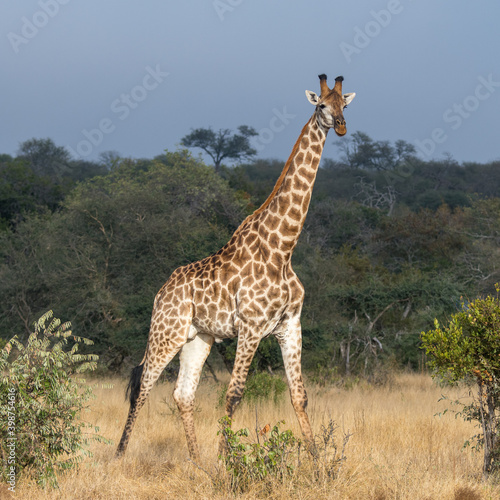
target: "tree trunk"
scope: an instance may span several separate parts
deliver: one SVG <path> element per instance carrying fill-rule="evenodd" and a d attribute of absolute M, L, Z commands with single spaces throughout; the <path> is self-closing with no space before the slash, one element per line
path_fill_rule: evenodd
<path fill-rule="evenodd" d="M 484 450 L 483 475 L 485 480 L 488 476 L 496 471 L 499 467 L 497 444 L 497 421 L 495 411 L 495 391 L 492 383 L 485 383 L 479 380 L 479 405 L 481 416 L 481 421 L 484 439 Z"/>
<path fill-rule="evenodd" d="M 345 368 L 345 376 L 350 376 L 350 350 L 351 340 L 350 338 L 340 344 L 341 355 L 344 360 Z"/>

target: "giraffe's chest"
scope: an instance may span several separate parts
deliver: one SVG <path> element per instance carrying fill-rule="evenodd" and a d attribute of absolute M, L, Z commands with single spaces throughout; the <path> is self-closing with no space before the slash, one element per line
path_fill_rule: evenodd
<path fill-rule="evenodd" d="M 201 332 L 206 333 L 214 336 L 216 340 L 220 340 L 237 337 L 243 327 L 249 327 L 254 333 L 262 338 L 272 333 L 279 325 L 286 313 L 291 301 L 291 288 L 286 282 L 278 285 L 254 286 L 240 286 L 235 293 L 231 293 L 223 287 L 214 289 L 207 287 L 203 294 L 203 300 L 195 304 L 195 313 L 193 319 L 194 330 L 190 333 Z"/>

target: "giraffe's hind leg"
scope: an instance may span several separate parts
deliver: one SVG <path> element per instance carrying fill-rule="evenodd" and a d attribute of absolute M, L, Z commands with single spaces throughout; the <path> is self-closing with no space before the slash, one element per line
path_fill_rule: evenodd
<path fill-rule="evenodd" d="M 200 333 L 191 340 L 186 343 L 182 348 L 180 355 L 180 369 L 173 395 L 174 399 L 178 406 L 183 423 L 186 437 L 189 454 L 193 461 L 199 461 L 199 451 L 196 438 L 193 415 L 195 395 L 202 371 L 203 366 L 208 356 L 214 341 L 214 337 Z"/>
<path fill-rule="evenodd" d="M 130 408 L 125 426 L 115 457 L 118 458 L 123 455 L 127 447 L 131 433 L 139 412 L 146 400 L 154 384 L 157 380 L 164 369 L 182 347 L 182 343 L 177 344 L 169 343 L 167 348 L 158 349 L 159 342 L 153 345 L 149 342 L 144 361 L 139 365 L 133 369 L 128 388 L 130 399 Z"/>
<path fill-rule="evenodd" d="M 283 332 L 276 336 L 281 349 L 286 374 L 289 387 L 292 404 L 310 452 L 315 456 L 316 452 L 313 435 L 309 419 L 306 410 L 308 402 L 307 394 L 304 386 L 301 369 L 301 360 L 302 340 L 300 318 L 298 315 L 289 320 Z"/>

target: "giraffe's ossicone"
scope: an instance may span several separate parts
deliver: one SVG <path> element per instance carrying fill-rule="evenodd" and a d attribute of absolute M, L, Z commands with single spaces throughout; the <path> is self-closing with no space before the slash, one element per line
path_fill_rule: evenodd
<path fill-rule="evenodd" d="M 340 137 L 347 132 L 342 110 L 354 99 L 355 93 L 342 94 L 342 77 L 337 77 L 333 89 L 328 88 L 326 75 L 319 75 L 321 95 L 306 90 L 307 99 L 316 107 L 314 113 L 302 130 L 270 196 L 255 212 L 244 220 L 227 244 L 215 254 L 175 270 L 155 298 L 147 347 L 142 363 L 133 370 L 129 385 L 130 410 L 116 456 L 122 455 L 126 449 L 135 420 L 153 385 L 172 358 L 180 351 L 180 369 L 173 395 L 182 417 L 190 456 L 195 461 L 199 459 L 193 416 L 194 398 L 202 369 L 214 341 L 238 337 L 234 366 L 226 397 L 226 415 L 231 417 L 242 395 L 249 367 L 261 339 L 273 334 L 277 339 L 281 349 L 292 402 L 303 433 L 312 447 L 313 435 L 306 411 L 307 397 L 301 374 L 301 329 L 300 318 L 305 290 L 291 267 L 291 258 L 305 221 L 322 152 L 329 129 L 333 128 Z"/>

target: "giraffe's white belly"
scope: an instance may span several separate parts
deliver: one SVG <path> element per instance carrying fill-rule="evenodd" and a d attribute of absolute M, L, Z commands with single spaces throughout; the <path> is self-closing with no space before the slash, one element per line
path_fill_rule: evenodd
<path fill-rule="evenodd" d="M 188 334 L 188 340 L 192 340 L 200 333 L 206 334 L 212 336 L 217 343 L 221 342 L 226 339 L 234 338 L 239 335 L 243 323 L 249 324 L 241 318 L 236 312 L 228 322 L 209 321 L 197 318 L 194 318 L 193 322 L 190 326 Z M 271 317 L 253 318 L 254 328 L 250 327 L 253 333 L 262 339 L 273 333 L 281 324 L 286 305 L 280 310 L 275 312 Z"/>
<path fill-rule="evenodd" d="M 219 343 L 228 338 L 232 338 L 238 335 L 233 333 L 235 332 L 231 332 L 231 334 L 224 334 L 217 330 L 201 329 L 193 324 L 191 324 L 188 334 L 188 341 L 192 340 L 200 333 L 207 334 L 213 336 L 215 340 L 215 342 Z"/>
<path fill-rule="evenodd" d="M 225 339 L 237 337 L 239 329 L 239 321 L 237 318 L 233 321 L 223 322 L 206 318 L 197 318 L 195 317 L 190 327 L 188 334 L 188 340 L 191 340 L 200 333 L 206 334 L 212 336 L 216 342 L 221 342 Z"/>

